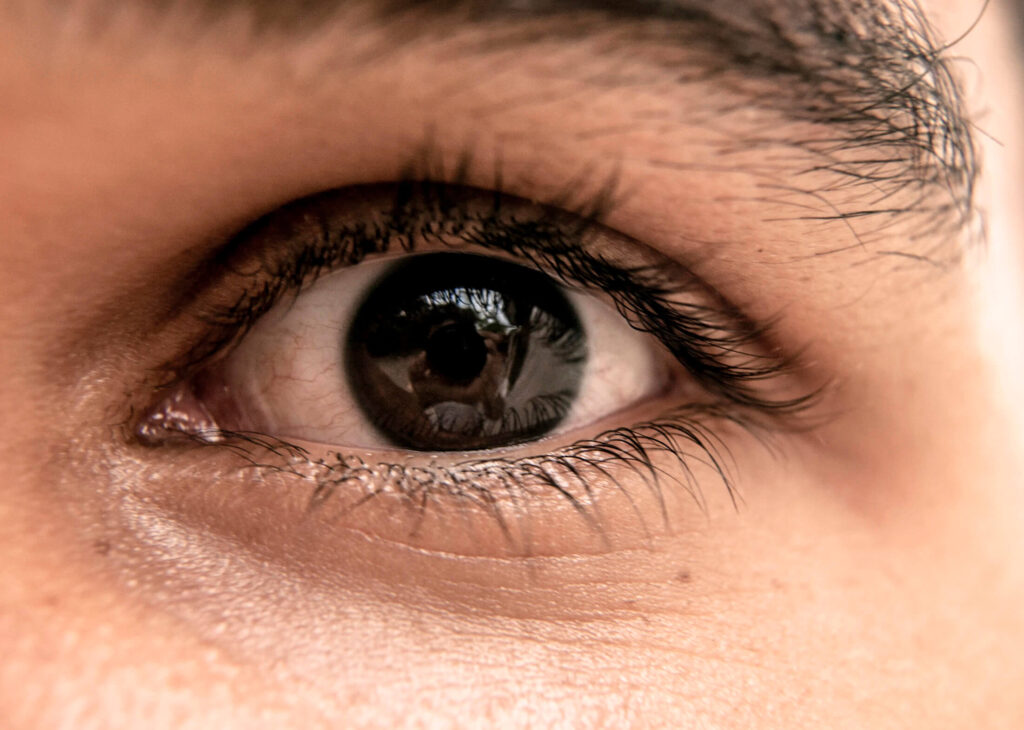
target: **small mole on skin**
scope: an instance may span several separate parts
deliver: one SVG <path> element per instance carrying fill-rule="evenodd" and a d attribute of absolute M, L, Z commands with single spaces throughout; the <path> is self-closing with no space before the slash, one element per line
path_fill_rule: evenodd
<path fill-rule="evenodd" d="M 676 574 L 675 579 L 679 582 L 683 583 L 687 583 L 691 582 L 692 578 L 690 571 L 685 569 L 682 569 Z"/>
<path fill-rule="evenodd" d="M 106 556 L 110 552 L 111 546 L 109 542 L 104 540 L 99 540 L 101 541 L 97 541 L 92 545 L 97 553 L 102 556 Z"/>

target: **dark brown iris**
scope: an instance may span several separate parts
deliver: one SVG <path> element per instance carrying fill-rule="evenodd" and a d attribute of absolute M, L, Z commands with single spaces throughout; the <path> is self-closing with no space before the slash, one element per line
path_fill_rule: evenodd
<path fill-rule="evenodd" d="M 410 257 L 389 269 L 360 306 L 345 342 L 347 370 L 356 400 L 370 421 L 394 444 L 421 450 L 464 450 L 494 448 L 538 438 L 556 427 L 569 411 L 579 389 L 586 358 L 586 340 L 575 311 L 555 281 L 534 270 L 506 261 L 472 254 L 438 253 Z"/>

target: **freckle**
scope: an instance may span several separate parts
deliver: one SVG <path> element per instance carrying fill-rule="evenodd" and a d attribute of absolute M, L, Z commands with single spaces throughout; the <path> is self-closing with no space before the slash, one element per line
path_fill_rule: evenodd
<path fill-rule="evenodd" d="M 93 547 L 97 554 L 102 556 L 106 556 L 110 552 L 111 546 L 109 542 L 104 540 L 100 540 L 93 543 Z"/>
<path fill-rule="evenodd" d="M 688 583 L 692 581 L 692 576 L 689 570 L 683 569 L 675 575 L 675 580 L 681 583 Z"/>

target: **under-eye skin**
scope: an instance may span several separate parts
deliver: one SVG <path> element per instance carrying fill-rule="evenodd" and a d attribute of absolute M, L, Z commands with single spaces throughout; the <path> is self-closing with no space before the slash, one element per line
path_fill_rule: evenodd
<path fill-rule="evenodd" d="M 197 294 L 194 341 L 163 369 L 166 380 L 134 426 L 139 442 L 152 447 L 227 448 L 243 454 L 247 464 L 291 475 L 309 488 L 312 502 L 339 501 L 351 510 L 385 494 L 418 508 L 446 500 L 479 506 L 504 526 L 506 506 L 554 495 L 595 526 L 595 483 L 623 492 L 627 483 L 663 503 L 663 489 L 680 489 L 701 501 L 697 472 L 710 474 L 730 491 L 727 435 L 737 426 L 761 430 L 790 419 L 811 404 L 813 388 L 793 384 L 794 363 L 767 341 L 767 328 L 751 321 L 683 267 L 599 225 L 600 203 L 573 213 L 491 192 L 428 181 L 335 190 L 286 205 L 241 231 L 219 255 L 208 289 Z M 580 313 L 597 306 L 626 366 L 616 362 L 614 345 L 587 331 L 588 316 Z M 609 362 L 603 387 L 587 386 L 589 362 Z M 349 299 L 345 322 L 330 320 L 337 299 Z M 572 414 L 589 399 L 598 404 L 584 417 Z M 312 328 L 302 308 L 310 312 L 328 318 Z"/>

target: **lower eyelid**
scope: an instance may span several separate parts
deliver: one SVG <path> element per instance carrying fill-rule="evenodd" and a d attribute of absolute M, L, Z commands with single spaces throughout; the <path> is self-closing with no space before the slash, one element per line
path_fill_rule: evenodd
<path fill-rule="evenodd" d="M 217 509 L 231 509 L 231 521 L 255 519 L 267 510 L 278 515 L 272 522 L 280 528 L 289 523 L 301 531 L 309 529 L 349 532 L 443 554 L 506 556 L 578 554 L 643 547 L 645 540 L 679 527 L 679 521 L 700 516 L 706 499 L 731 499 L 733 484 L 726 440 L 732 441 L 750 428 L 731 409 L 709 405 L 678 409 L 646 424 L 611 430 L 592 440 L 561 446 L 550 443 L 537 444 L 525 454 L 444 461 L 428 456 L 410 459 L 408 454 L 397 454 L 391 463 L 383 454 L 341 454 L 310 445 L 291 445 L 261 437 L 228 436 L 224 443 L 200 450 L 229 470 L 213 490 L 204 490 Z M 551 453 L 538 453 L 543 446 L 555 447 Z M 244 466 L 240 466 L 238 452 L 244 453 Z"/>

